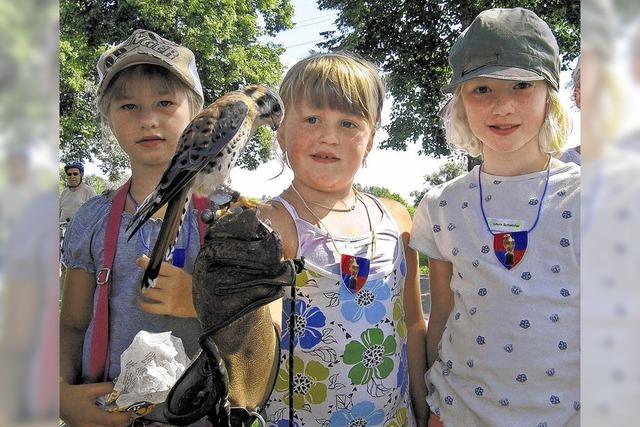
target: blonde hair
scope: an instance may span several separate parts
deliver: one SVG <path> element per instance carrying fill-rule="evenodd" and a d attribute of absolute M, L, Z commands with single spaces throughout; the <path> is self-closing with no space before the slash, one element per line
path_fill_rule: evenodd
<path fill-rule="evenodd" d="M 443 108 L 441 112 L 447 142 L 452 148 L 461 150 L 473 157 L 479 157 L 482 153 L 482 143 L 473 133 L 469 125 L 462 100 L 460 84 L 453 95 Z M 559 154 L 571 130 L 571 122 L 567 111 L 561 100 L 557 91 L 545 83 L 547 87 L 547 110 L 545 119 L 539 131 L 539 147 L 542 153 Z"/>
<path fill-rule="evenodd" d="M 112 80 L 101 96 L 95 101 L 103 122 L 108 123 L 108 114 L 111 103 L 114 99 L 122 97 L 128 92 L 130 83 L 133 78 L 152 79 L 157 83 L 162 90 L 173 94 L 182 93 L 186 96 L 192 119 L 202 110 L 200 96 L 184 83 L 174 74 L 166 68 L 151 64 L 139 64 L 127 68 L 119 72 Z"/>
<path fill-rule="evenodd" d="M 353 54 L 345 52 L 314 54 L 298 62 L 288 70 L 280 86 L 280 95 L 285 105 L 285 109 L 291 108 L 303 98 L 317 108 L 329 108 L 363 117 L 371 126 L 374 131 L 380 124 L 381 114 L 385 91 L 384 84 L 377 70 L 373 64 Z"/>

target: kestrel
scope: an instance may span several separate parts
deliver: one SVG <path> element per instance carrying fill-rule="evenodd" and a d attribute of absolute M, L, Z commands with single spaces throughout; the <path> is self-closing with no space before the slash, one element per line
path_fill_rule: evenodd
<path fill-rule="evenodd" d="M 131 231 L 129 238 L 156 212 L 165 204 L 168 204 L 162 225 L 147 268 L 142 279 L 142 288 L 154 287 L 162 261 L 171 258 L 172 247 L 176 240 L 179 229 L 189 205 L 191 192 L 195 189 L 211 194 L 227 183 L 231 170 L 244 147 L 257 128 L 263 125 L 270 125 L 274 131 L 278 128 L 284 116 L 283 103 L 277 94 L 263 85 L 254 85 L 223 95 L 193 119 L 181 135 L 176 152 L 158 185 L 139 207 L 128 227 Z"/>

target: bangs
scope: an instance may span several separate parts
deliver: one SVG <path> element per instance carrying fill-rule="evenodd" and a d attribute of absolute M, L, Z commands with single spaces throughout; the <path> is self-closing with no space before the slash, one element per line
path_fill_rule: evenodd
<path fill-rule="evenodd" d="M 182 90 L 183 83 L 173 74 L 165 68 L 148 64 L 144 64 L 127 68 L 119 73 L 111 84 L 111 95 L 113 99 L 117 99 L 126 98 L 133 84 L 139 82 L 132 82 L 137 78 L 146 80 L 152 83 L 157 91 L 162 94 L 166 93 L 175 94 Z"/>
<path fill-rule="evenodd" d="M 119 72 L 109 84 L 102 97 L 97 99 L 97 107 L 104 120 L 107 118 L 110 104 L 115 99 L 122 99 L 127 98 L 132 88 L 131 84 L 138 84 L 142 80 L 149 81 L 154 87 L 159 94 L 170 94 L 175 95 L 181 93 L 186 96 L 192 118 L 202 110 L 202 104 L 198 94 L 181 81 L 178 77 L 166 68 L 151 64 L 142 64 L 129 67 Z"/>
<path fill-rule="evenodd" d="M 375 69 L 367 62 L 342 54 L 326 54 L 309 58 L 299 62 L 291 68 L 285 77 L 280 89 L 281 95 L 286 105 L 293 105 L 304 99 L 316 108 L 328 108 L 361 117 L 368 121 L 374 128 L 379 124 L 384 93 L 383 84 Z"/>

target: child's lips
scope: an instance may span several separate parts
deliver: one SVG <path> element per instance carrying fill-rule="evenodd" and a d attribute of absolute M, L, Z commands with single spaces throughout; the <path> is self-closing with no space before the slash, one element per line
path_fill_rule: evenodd
<path fill-rule="evenodd" d="M 332 163 L 337 161 L 340 159 L 333 155 L 334 154 L 319 152 L 321 153 L 316 153 L 311 155 L 311 158 L 316 161 L 322 163 Z"/>
<path fill-rule="evenodd" d="M 144 137 L 137 142 L 144 147 L 149 148 L 155 147 L 159 145 L 164 142 L 164 138 L 163 138 L 159 136 L 152 136 L 148 137 Z"/>
<path fill-rule="evenodd" d="M 508 135 L 514 132 L 518 129 L 520 125 L 518 124 L 501 124 L 497 125 L 489 125 L 489 129 L 496 134 L 503 136 Z"/>

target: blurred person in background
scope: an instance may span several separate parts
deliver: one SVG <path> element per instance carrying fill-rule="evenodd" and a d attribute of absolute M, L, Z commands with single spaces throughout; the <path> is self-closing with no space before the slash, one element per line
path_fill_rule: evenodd
<path fill-rule="evenodd" d="M 71 219 L 82 205 L 90 199 L 96 196 L 94 189 L 90 186 L 83 182 L 84 170 L 84 165 L 78 161 L 73 161 L 65 164 L 64 169 L 66 176 L 66 186 L 59 197 L 60 252 L 62 252 L 62 245 L 67 226 Z M 62 292 L 63 285 L 66 272 L 66 266 L 60 263 L 60 291 Z"/>
<path fill-rule="evenodd" d="M 4 286 L 1 312 L 3 329 L 0 341 L 0 353 L 3 357 L 3 362 L 0 366 L 1 385 L 0 390 L 0 412 L 7 418 L 0 425 L 16 425 L 17 420 L 30 421 L 56 419 L 58 410 L 58 365 L 57 360 L 58 336 L 57 299 L 58 301 L 56 241 L 54 213 L 56 209 L 57 199 L 55 188 L 36 194 L 27 201 L 9 232 L 7 241 L 11 243 L 5 253 L 5 267 L 1 275 Z"/>
<path fill-rule="evenodd" d="M 0 223 L 0 241 L 4 242 L 13 226 L 15 222 L 23 212 L 26 205 L 35 195 L 37 191 L 37 186 L 31 168 L 28 146 L 24 145 L 17 145 L 8 147 L 5 160 L 5 180 L 4 184 L 0 190 Z"/>
<path fill-rule="evenodd" d="M 2 297 L 0 301 L 0 353 L 3 358 L 0 368 L 0 415 L 0 425 L 15 425 L 19 421 L 51 419 L 57 416 L 57 365 L 55 357 L 57 346 L 57 265 L 54 214 L 57 208 L 57 195 L 54 187 L 44 192 L 36 176 L 38 171 L 33 167 L 30 155 L 30 145 L 16 143 L 9 148 L 6 157 L 6 178 L 0 194 L 0 207 L 2 238 L 2 266 L 0 280 L 2 287 Z"/>
<path fill-rule="evenodd" d="M 88 200 L 96 196 L 94 189 L 90 186 L 83 182 L 84 170 L 84 165 L 80 162 L 75 161 L 66 164 L 64 167 L 67 181 L 67 185 L 60 195 L 59 210 L 59 221 L 61 222 L 70 220 L 81 206 Z"/>
<path fill-rule="evenodd" d="M 640 394 L 640 338 L 636 328 L 640 320 L 640 288 L 637 283 L 640 276 L 640 249 L 636 235 L 640 229 L 639 186 L 640 157 L 630 150 L 622 149 L 618 141 L 625 114 L 631 112 L 618 88 L 622 87 L 621 55 L 619 34 L 625 33 L 610 1 L 582 0 L 582 49 L 580 86 L 581 130 L 583 166 L 582 173 L 583 182 L 581 227 L 582 233 L 582 299 L 581 303 L 582 349 L 581 369 L 582 411 L 582 427 L 608 425 L 629 426 L 638 424 L 637 399 Z M 628 114 L 631 120 L 638 120 L 632 114 Z"/>
<path fill-rule="evenodd" d="M 56 214 L 58 210 L 57 168 L 58 124 L 58 66 L 59 62 L 58 23 L 58 2 L 25 0 L 20 2 L 1 2 L 3 23 L 0 27 L 0 210 L 0 246 L 4 263 L 0 271 L 0 284 L 3 288 L 0 304 L 0 426 L 44 427 L 57 424 L 58 371 L 56 358 L 58 327 L 57 320 L 57 287 Z"/>

